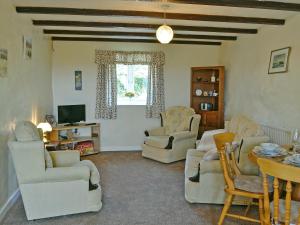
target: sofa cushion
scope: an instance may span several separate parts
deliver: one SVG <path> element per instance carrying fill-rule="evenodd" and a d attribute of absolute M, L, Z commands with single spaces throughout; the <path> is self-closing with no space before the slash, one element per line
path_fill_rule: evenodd
<path fill-rule="evenodd" d="M 157 148 L 164 149 L 168 146 L 169 140 L 169 136 L 148 136 L 150 137 L 145 137 L 145 139 L 144 143 L 147 145 Z"/>
<path fill-rule="evenodd" d="M 191 116 L 195 114 L 195 113 L 194 109 L 181 106 L 175 106 L 177 107 L 172 107 L 167 110 L 164 114 L 164 118 L 163 125 L 166 129 L 166 134 L 170 134 L 175 132 L 184 131 L 188 131 L 190 127 L 190 124 Z"/>
<path fill-rule="evenodd" d="M 15 134 L 17 141 L 21 142 L 24 141 L 39 141 L 41 140 L 39 132 L 37 128 L 32 122 L 28 121 L 21 121 L 16 124 L 15 130 Z"/>

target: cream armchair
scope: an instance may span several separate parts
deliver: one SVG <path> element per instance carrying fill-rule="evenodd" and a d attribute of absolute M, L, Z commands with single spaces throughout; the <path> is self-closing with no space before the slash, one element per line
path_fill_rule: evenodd
<path fill-rule="evenodd" d="M 221 167 L 218 159 L 212 160 L 207 160 L 206 158 L 208 149 L 214 149 L 215 147 L 212 136 L 214 134 L 228 131 L 236 134 L 235 142 L 239 145 L 236 151 L 237 162 L 242 174 L 249 175 L 257 175 L 259 170 L 257 166 L 250 162 L 248 158 L 249 151 L 261 143 L 269 141 L 269 137 L 264 136 L 262 129 L 259 125 L 243 116 L 237 116 L 225 124 L 225 129 L 205 132 L 197 147 L 199 149 L 188 149 L 185 167 L 185 197 L 188 202 L 196 203 L 224 204 L 225 196 L 224 188 L 225 184 Z M 246 204 L 242 199 L 236 199 L 233 204 Z M 195 174 L 198 174 L 197 181 L 192 182 L 191 177 L 195 178 Z"/>
<path fill-rule="evenodd" d="M 79 152 L 74 150 L 70 151 L 56 151 L 48 153 L 44 148 L 44 144 L 40 139 L 37 129 L 31 122 L 21 122 L 16 125 L 15 134 L 16 137 L 9 141 L 9 146 L 14 164 L 27 218 L 29 220 L 78 213 L 93 211 L 98 211 L 102 208 L 101 197 L 100 177 L 97 169 L 93 163 L 88 160 L 80 161 L 80 156 Z M 89 190 L 91 186 L 92 183 L 93 190 Z"/>
<path fill-rule="evenodd" d="M 161 127 L 154 129 L 146 131 L 145 132 L 146 137 L 143 145 L 142 146 L 143 151 L 142 154 L 144 157 L 156 160 L 165 163 L 169 163 L 180 160 L 185 159 L 187 150 L 195 147 L 196 140 L 198 133 L 199 124 L 200 120 L 200 115 L 195 114 L 195 111 L 191 108 L 184 107 L 180 106 L 170 107 L 166 112 L 161 113 Z"/>

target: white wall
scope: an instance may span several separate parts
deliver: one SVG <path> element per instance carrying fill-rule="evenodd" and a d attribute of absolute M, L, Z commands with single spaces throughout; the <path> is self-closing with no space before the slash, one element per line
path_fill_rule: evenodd
<path fill-rule="evenodd" d="M 222 64 L 226 66 L 225 109 L 225 115 L 227 118 L 239 113 L 245 114 L 259 122 L 272 126 L 287 129 L 300 128 L 300 104 L 299 100 L 300 94 L 300 31 L 299 27 L 300 21 L 300 16 L 288 19 L 285 26 L 275 27 L 270 27 L 260 30 L 258 35 L 253 35 L 238 39 L 238 41 L 231 44 L 225 44 L 222 48 L 220 57 Z M 292 49 L 290 57 L 289 72 L 281 74 L 268 74 L 268 69 L 271 51 L 285 47 L 291 47 Z"/>
<path fill-rule="evenodd" d="M 51 113 L 52 109 L 51 65 L 51 48 L 49 40 L 44 38 L 40 31 L 34 30 L 30 21 L 25 19 L 17 14 L 10 0 L 1 0 L 0 11 L 0 48 L 8 49 L 8 77 L 4 78 L 0 78 L 0 107 L 1 111 L 0 116 L 0 169 L 1 173 L 0 180 L 0 215 L 1 209 L 11 195 L 17 188 L 16 176 L 14 171 L 12 162 L 9 155 L 7 145 L 7 140 L 12 128 L 14 127 L 16 121 L 21 120 L 30 120 L 34 122 L 40 122 L 46 113 Z M 33 38 L 33 58 L 29 61 L 23 59 L 22 54 L 22 36 L 25 35 Z"/>
<path fill-rule="evenodd" d="M 190 102 L 190 68 L 194 66 L 211 66 L 218 65 L 220 47 L 210 46 L 170 45 L 165 46 L 160 44 L 144 44 L 122 43 L 102 43 L 80 42 L 54 42 L 54 48 L 52 74 L 53 80 L 54 106 L 53 110 L 55 115 L 57 114 L 57 105 L 66 104 L 77 104 L 81 103 L 86 104 L 87 112 L 87 121 L 96 121 L 94 116 L 95 108 L 95 97 L 97 68 L 94 62 L 95 56 L 95 49 L 111 50 L 142 51 L 164 51 L 166 56 L 165 73 L 165 84 L 166 106 L 182 105 L 189 106 Z M 101 135 L 102 146 L 106 149 L 132 148 L 132 146 L 140 146 L 143 140 L 143 131 L 147 128 L 155 127 L 159 125 L 159 119 L 145 119 L 145 106 L 118 106 L 118 120 L 100 120 L 102 128 Z M 74 70 L 83 70 L 83 91 L 74 91 Z"/>

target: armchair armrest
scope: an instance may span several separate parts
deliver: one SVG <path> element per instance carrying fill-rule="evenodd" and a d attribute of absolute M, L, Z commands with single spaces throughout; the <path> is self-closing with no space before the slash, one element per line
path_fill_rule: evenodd
<path fill-rule="evenodd" d="M 199 126 L 201 118 L 202 117 L 198 114 L 193 114 L 195 115 L 191 116 L 190 125 L 190 131 L 195 134 L 198 135 Z"/>
<path fill-rule="evenodd" d="M 89 181 L 90 175 L 90 171 L 88 167 L 86 166 L 81 166 L 79 167 L 65 167 L 51 168 L 47 168 L 45 172 L 45 180 L 49 182 L 59 182 L 75 180 L 82 180 Z"/>
<path fill-rule="evenodd" d="M 216 160 L 206 161 L 202 160 L 200 163 L 200 174 L 213 173 L 223 173 L 220 163 L 220 160 Z"/>
<path fill-rule="evenodd" d="M 195 138 L 195 142 L 196 140 L 197 134 L 195 134 L 190 131 L 183 131 L 179 132 L 172 133 L 169 135 L 169 139 L 168 144 L 165 148 L 166 149 L 172 149 L 173 145 L 173 143 L 184 139 Z"/>
<path fill-rule="evenodd" d="M 190 131 L 180 131 L 182 132 L 178 132 L 170 134 L 170 137 L 174 137 L 174 141 L 185 139 L 189 138 L 193 138 L 196 137 L 196 134 L 195 134 Z"/>
<path fill-rule="evenodd" d="M 165 134 L 165 128 L 163 127 L 158 127 L 160 128 L 156 128 L 148 130 L 145 131 L 145 135 L 148 136 L 164 136 Z"/>
<path fill-rule="evenodd" d="M 198 171 L 198 166 L 202 159 L 205 153 L 195 149 L 189 149 L 187 152 L 185 167 L 185 176 L 188 177 L 194 176 Z"/>
<path fill-rule="evenodd" d="M 51 151 L 49 152 L 51 156 L 53 163 L 54 167 L 66 167 L 71 166 L 76 163 L 80 161 L 80 155 L 79 151 L 75 150 L 69 150 L 71 151 L 65 150 L 61 150 L 63 151 Z"/>

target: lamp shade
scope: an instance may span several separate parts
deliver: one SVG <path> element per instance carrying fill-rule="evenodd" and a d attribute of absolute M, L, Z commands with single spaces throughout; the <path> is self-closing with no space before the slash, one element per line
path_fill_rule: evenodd
<path fill-rule="evenodd" d="M 174 33 L 171 27 L 167 25 L 162 25 L 157 29 L 156 34 L 156 36 L 160 43 L 164 44 L 168 44 L 173 38 Z"/>
<path fill-rule="evenodd" d="M 52 128 L 50 124 L 46 122 L 42 123 L 39 123 L 37 127 L 37 128 L 41 128 L 45 134 L 46 131 L 47 132 L 53 131 L 52 130 Z"/>

